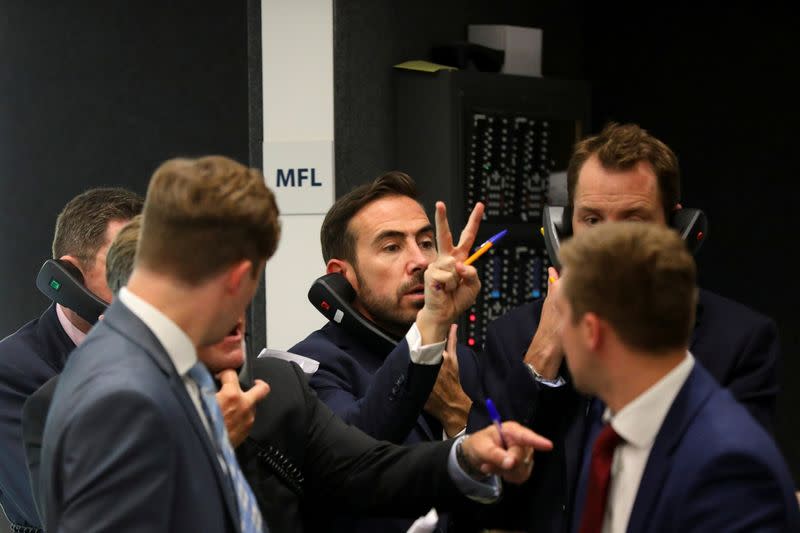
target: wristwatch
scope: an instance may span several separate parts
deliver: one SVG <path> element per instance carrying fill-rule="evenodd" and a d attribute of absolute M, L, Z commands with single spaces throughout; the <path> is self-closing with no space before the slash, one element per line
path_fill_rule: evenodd
<path fill-rule="evenodd" d="M 466 437 L 459 437 L 455 444 L 456 448 L 456 459 L 461 469 L 470 477 L 478 481 L 482 481 L 491 476 L 482 472 L 480 469 L 473 466 L 467 458 L 462 446 L 462 444 Z"/>
<path fill-rule="evenodd" d="M 525 364 L 528 368 L 534 380 L 545 385 L 552 387 L 559 387 L 565 384 L 565 380 L 561 376 L 557 376 L 556 379 L 549 379 L 540 374 L 533 366 L 532 364 L 525 362 Z"/>

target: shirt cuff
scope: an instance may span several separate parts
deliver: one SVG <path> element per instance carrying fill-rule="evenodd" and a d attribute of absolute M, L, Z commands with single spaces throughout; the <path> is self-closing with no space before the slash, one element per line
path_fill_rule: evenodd
<path fill-rule="evenodd" d="M 525 364 L 529 371 L 533 380 L 545 386 L 553 388 L 557 388 L 562 386 L 566 384 L 566 382 L 562 376 L 557 376 L 556 379 L 549 379 L 545 378 L 538 373 L 531 364 L 525 362 Z"/>
<path fill-rule="evenodd" d="M 425 365 L 435 365 L 441 363 L 442 359 L 442 354 L 446 344 L 446 340 L 437 343 L 421 346 L 421 334 L 415 322 L 406 334 L 405 338 L 409 347 L 409 353 L 411 361 L 416 364 Z"/>
<path fill-rule="evenodd" d="M 502 492 L 502 483 L 500 479 L 496 474 L 488 477 L 483 481 L 476 480 L 468 475 L 459 465 L 456 455 L 456 449 L 458 445 L 467 436 L 461 436 L 453 441 L 448 458 L 448 472 L 456 487 L 467 497 L 480 503 L 492 503 L 498 500 Z"/>
<path fill-rule="evenodd" d="M 466 425 L 465 427 L 461 429 L 461 430 L 451 437 L 447 435 L 446 431 L 442 428 L 442 440 L 447 440 L 452 438 L 455 439 L 465 435 L 466 433 Z"/>

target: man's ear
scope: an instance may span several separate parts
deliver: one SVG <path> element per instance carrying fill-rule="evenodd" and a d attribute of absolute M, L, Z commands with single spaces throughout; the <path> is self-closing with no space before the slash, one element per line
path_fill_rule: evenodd
<path fill-rule="evenodd" d="M 596 352 L 602 346 L 605 336 L 604 327 L 607 325 L 601 320 L 599 316 L 591 312 L 587 312 L 581 319 L 581 330 L 587 347 Z"/>
<path fill-rule="evenodd" d="M 85 278 L 85 272 L 82 264 L 80 260 L 74 256 L 70 255 L 64 255 L 59 258 L 59 260 L 68 262 L 78 269 Z"/>
<path fill-rule="evenodd" d="M 253 265 L 252 260 L 244 259 L 235 263 L 228 268 L 225 275 L 225 290 L 231 292 L 237 292 L 247 278 L 251 277 Z"/>
<path fill-rule="evenodd" d="M 357 291 L 359 290 L 358 281 L 355 271 L 351 264 L 347 261 L 338 259 L 330 259 L 326 266 L 326 274 L 337 273 L 342 274 L 348 281 L 353 288 Z"/>

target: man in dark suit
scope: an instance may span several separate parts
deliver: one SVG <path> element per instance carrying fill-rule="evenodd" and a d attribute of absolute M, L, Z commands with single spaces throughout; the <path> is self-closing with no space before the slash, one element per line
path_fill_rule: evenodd
<path fill-rule="evenodd" d="M 423 291 L 423 277 L 426 271 L 457 268 L 467 258 L 475 238 L 483 210 L 483 204 L 476 205 L 457 245 L 453 244 L 443 204 L 436 204 L 436 243 L 433 226 L 417 199 L 416 184 L 407 174 L 393 171 L 340 197 L 327 213 L 321 229 L 321 244 L 327 272 L 341 274 L 354 289 L 353 307 L 375 327 L 398 340 L 396 347 L 384 348 L 370 342 L 368 332 L 349 331 L 333 320 L 289 350 L 317 360 L 321 365 L 309 382 L 321 399 L 340 417 L 376 438 L 398 443 L 426 442 L 459 435 L 465 431 L 473 401 L 479 410 L 483 403 L 475 354 L 463 346 L 456 347 L 454 330 L 449 327 L 474 300 L 479 284 L 473 267 L 463 267 L 466 276 L 456 292 L 459 299 L 445 309 Z M 406 531 L 411 521 L 364 520 L 354 523 L 348 516 L 326 525 L 331 531 Z M 437 323 L 439 331 L 432 335 L 425 335 L 432 322 Z M 460 378 L 464 375 L 472 377 L 467 382 Z"/>
<path fill-rule="evenodd" d="M 0 342 L 0 504 L 13 527 L 40 529 L 41 524 L 32 499 L 22 443 L 21 414 L 24 401 L 38 388 L 63 369 L 69 353 L 82 341 L 91 326 L 70 309 L 53 303 L 43 314 Z M 117 188 L 90 189 L 69 201 L 57 218 L 52 248 L 53 258 L 69 262 L 81 272 L 86 286 L 99 297 L 110 301 L 110 295 L 105 283 L 105 253 L 115 235 L 124 224 L 141 210 L 142 200 L 136 193 Z"/>
<path fill-rule="evenodd" d="M 269 391 L 269 386 L 262 380 L 256 379 L 249 390 L 242 391 L 234 368 L 241 366 L 243 357 L 243 340 L 244 324 L 241 318 L 228 335 L 217 344 L 201 348 L 202 351 L 215 351 L 208 355 L 219 362 L 223 370 L 216 376 L 224 382 L 215 396 L 224 415 L 225 425 L 233 448 L 240 445 L 253 425 L 256 403 L 262 400 Z M 23 406 L 21 422 L 23 439 L 30 477 L 33 500 L 41 514 L 41 502 L 39 494 L 39 476 L 42 441 L 46 418 L 59 377 L 55 375 L 27 398 Z M 133 269 L 135 254 L 141 228 L 141 215 L 137 215 L 118 231 L 107 251 L 105 265 L 107 287 L 116 298 L 121 288 L 126 285 Z"/>
<path fill-rule="evenodd" d="M 265 527 L 254 496 L 232 453 L 210 375 L 230 364 L 226 354 L 197 348 L 214 344 L 232 330 L 258 286 L 258 274 L 278 243 L 278 210 L 261 174 L 220 156 L 193 160 L 171 160 L 159 167 L 150 183 L 134 271 L 127 286 L 67 365 L 57 385 L 45 428 L 40 477 L 43 513 L 48 530 L 259 531 Z M 345 425 L 320 405 L 288 363 L 271 370 L 282 379 L 274 410 L 260 412 L 267 427 L 291 431 L 287 441 L 310 442 L 303 450 L 318 468 L 308 467 L 310 479 L 321 473 L 323 490 L 347 495 L 338 486 L 346 482 L 358 492 L 373 507 L 394 501 L 403 509 L 405 503 L 415 510 L 436 501 L 447 502 L 456 495 L 456 484 L 465 494 L 492 492 L 497 483 L 475 482 L 467 474 L 499 473 L 511 481 L 522 481 L 530 474 L 532 446 L 548 448 L 549 442 L 516 425 L 507 423 L 503 429 L 512 446 L 503 451 L 497 431 L 491 427 L 456 443 L 444 443 L 432 448 L 401 449 L 369 439 Z M 426 290 L 453 291 L 453 274 L 426 280 Z M 260 505 L 270 513 L 271 494 L 256 487 Z M 441 500 L 432 499 L 439 488 Z"/>
<path fill-rule="evenodd" d="M 603 426 L 593 443 L 590 459 L 581 471 L 572 530 L 584 533 L 683 531 L 800 531 L 800 514 L 788 468 L 771 437 L 734 398 L 694 358 L 688 347 L 697 303 L 695 263 L 677 233 L 654 224 L 624 222 L 602 226 L 575 236 L 562 247 L 560 258 L 563 266 L 561 281 L 551 296 L 560 316 L 559 333 L 574 386 L 604 401 Z"/>
<path fill-rule="evenodd" d="M 489 326 L 485 346 L 487 365 L 482 368 L 484 390 L 500 405 L 506 415 L 553 439 L 556 446 L 552 453 L 542 456 L 530 481 L 520 491 L 508 490 L 500 518 L 507 526 L 557 532 L 565 531 L 571 511 L 577 474 L 583 459 L 587 434 L 597 427 L 602 409 L 576 391 L 564 361 L 564 351 L 557 334 L 559 317 L 548 297 L 514 309 Z M 680 209 L 680 183 L 677 157 L 667 146 L 637 126 L 611 124 L 598 134 L 577 143 L 568 168 L 568 218 L 575 236 L 600 222 L 627 220 L 652 222 L 666 226 L 676 210 Z M 778 388 L 777 372 L 780 350 L 776 326 L 772 320 L 744 306 L 701 289 L 690 347 L 695 357 L 718 382 L 728 389 L 768 431 L 772 432 Z M 551 288 L 558 285 L 558 272 L 552 267 L 549 272 Z"/>

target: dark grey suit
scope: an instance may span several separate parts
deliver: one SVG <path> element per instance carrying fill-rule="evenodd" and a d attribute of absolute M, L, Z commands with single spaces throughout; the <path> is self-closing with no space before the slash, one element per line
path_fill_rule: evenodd
<path fill-rule="evenodd" d="M 59 531 L 169 532 L 182 531 L 233 532 L 239 529 L 235 497 L 222 472 L 210 438 L 170 358 L 149 328 L 122 303 L 116 301 L 80 347 L 73 352 L 60 378 L 45 426 L 39 484 L 45 530 L 52 533 Z"/>

